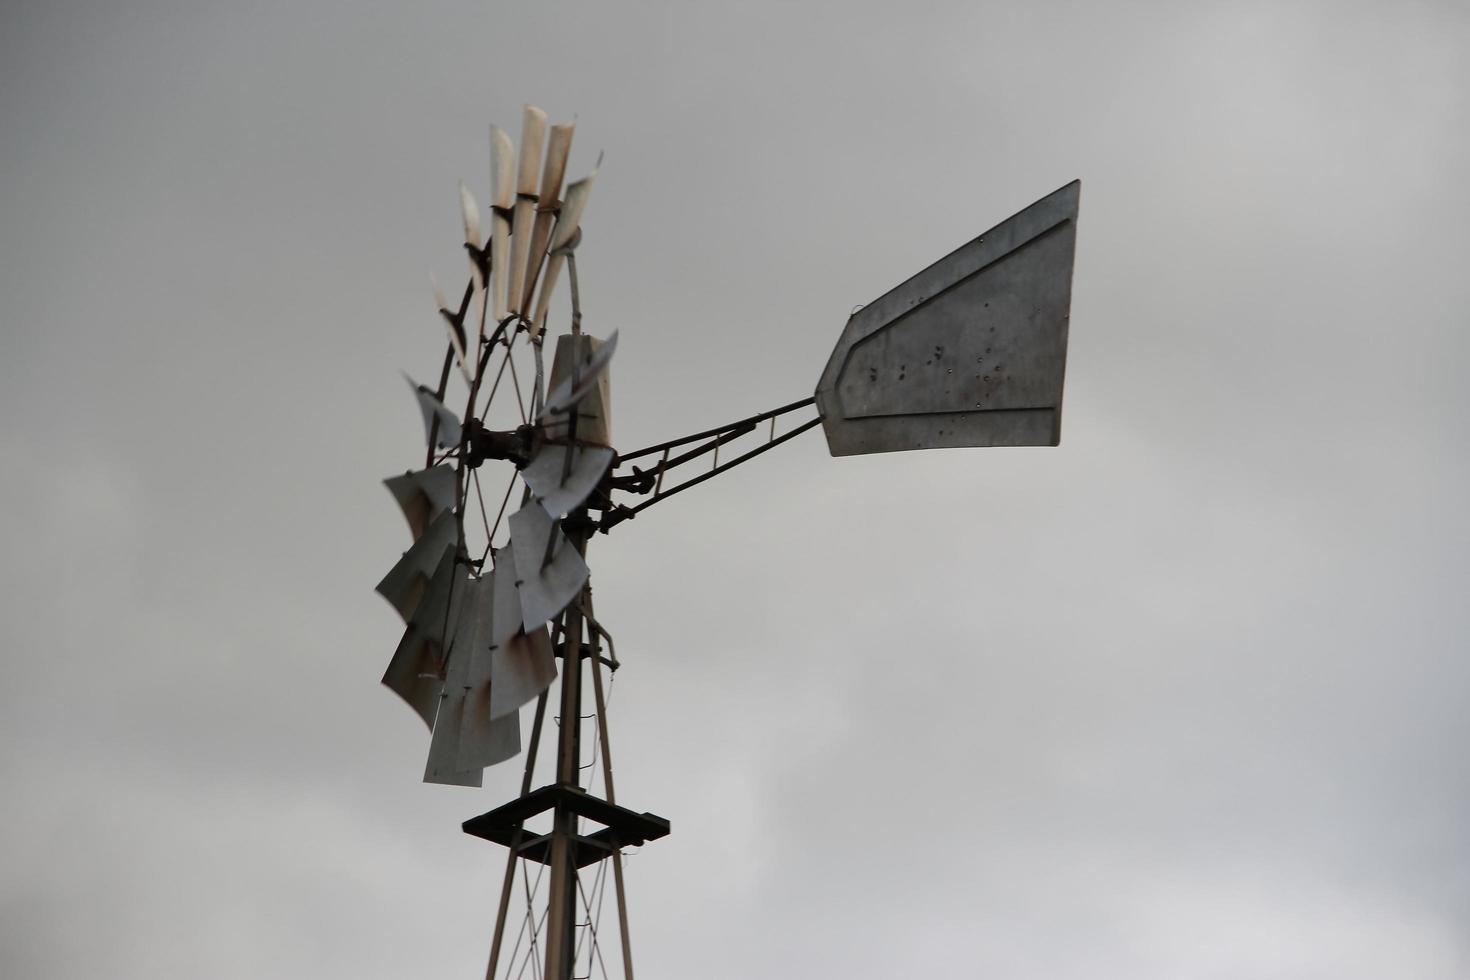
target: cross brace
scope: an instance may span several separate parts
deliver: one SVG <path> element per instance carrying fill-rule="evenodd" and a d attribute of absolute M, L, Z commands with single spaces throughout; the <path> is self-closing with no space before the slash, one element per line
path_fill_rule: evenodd
<path fill-rule="evenodd" d="M 667 836 L 671 828 L 668 820 L 649 813 L 640 814 L 592 795 L 578 788 L 562 785 L 548 785 L 462 823 L 463 829 L 468 834 L 517 850 L 520 856 L 544 864 L 551 864 L 551 834 L 532 834 L 523 831 L 524 822 L 538 815 L 550 811 L 570 813 L 603 824 L 603 829 L 589 835 L 577 835 L 574 840 L 573 861 L 578 869 L 606 858 L 621 847 L 636 846 Z"/>

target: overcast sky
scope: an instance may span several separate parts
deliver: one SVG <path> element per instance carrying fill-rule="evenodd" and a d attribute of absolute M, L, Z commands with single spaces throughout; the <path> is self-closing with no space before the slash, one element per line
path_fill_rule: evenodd
<path fill-rule="evenodd" d="M 1470 482 L 1467 312 L 1470 307 L 1470 17 L 1461 3 L 600 3 L 6 3 L 0 30 L 0 288 L 5 681 L 0 687 L 0 973 L 9 978 L 477 977 L 483 970 L 503 854 L 457 826 L 515 793 L 514 766 L 490 771 L 483 790 L 422 785 L 424 726 L 377 682 L 401 627 L 372 587 L 408 540 L 381 478 L 416 464 L 423 430 L 397 372 L 432 375 L 443 350 L 426 274 L 463 281 L 456 181 L 488 198 L 487 124 L 516 129 L 524 101 L 578 122 L 573 175 L 605 154 L 580 253 L 587 330 L 622 333 L 613 375 L 618 445 L 627 450 L 809 395 L 850 310 L 1073 177 L 1083 181 L 1062 447 L 830 457 L 815 432 L 592 542 L 599 615 L 619 638 L 612 726 L 621 802 L 671 818 L 675 832 L 627 862 L 639 977 L 1001 977 L 1010 980 L 1461 980 L 1470 974 Z"/>

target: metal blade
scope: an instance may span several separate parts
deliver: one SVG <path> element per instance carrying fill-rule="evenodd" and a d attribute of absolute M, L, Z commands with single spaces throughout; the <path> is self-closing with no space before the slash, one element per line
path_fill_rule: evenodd
<path fill-rule="evenodd" d="M 458 528 L 455 515 L 446 509 L 434 519 L 424 534 L 410 547 L 376 587 L 376 591 L 385 597 L 406 621 L 411 620 L 445 554 L 453 554 L 458 544 Z"/>
<path fill-rule="evenodd" d="M 512 548 L 506 547 L 497 550 L 494 555 L 494 572 L 493 611 L 491 623 L 490 646 L 498 646 L 503 644 L 521 630 L 521 608 L 519 594 L 519 578 Z"/>
<path fill-rule="evenodd" d="M 502 549 L 496 554 L 490 613 L 481 626 L 488 643 L 477 647 L 471 662 L 469 683 L 472 689 L 490 698 L 490 717 L 497 718 L 516 709 L 543 691 L 557 675 L 549 634 L 544 626 L 527 633 L 522 632 L 522 620 L 515 560 L 511 549 Z"/>
<path fill-rule="evenodd" d="M 471 192 L 462 181 L 459 188 L 465 239 L 465 243 L 478 250 L 482 243 L 480 227 L 480 217 L 479 206 Z"/>
<path fill-rule="evenodd" d="M 578 230 L 596 172 L 568 186 L 566 198 L 562 205 L 549 246 L 550 252 L 544 277 L 536 303 L 533 321 L 539 328 L 543 328 L 551 299 L 567 257 L 561 250 L 566 247 Z"/>
<path fill-rule="evenodd" d="M 552 618 L 575 599 L 588 578 L 589 570 L 582 557 L 564 536 L 551 517 L 537 504 L 531 501 L 510 518 L 511 547 L 519 580 L 517 585 L 521 608 L 522 624 L 528 633 Z"/>
<path fill-rule="evenodd" d="M 467 693 L 469 689 L 469 678 L 475 652 L 484 642 L 493 583 L 487 578 L 462 577 L 456 581 L 454 591 L 458 596 L 452 611 L 454 630 L 445 655 L 445 675 L 423 781 L 452 785 L 480 786 L 483 779 L 480 766 L 461 764 Z"/>
<path fill-rule="evenodd" d="M 418 384 L 405 372 L 404 377 L 414 392 L 424 418 L 426 441 L 433 438 L 438 448 L 452 448 L 459 445 L 462 439 L 461 429 L 458 417 L 451 411 L 445 407 L 431 389 Z M 435 418 L 439 421 L 437 436 L 431 435 Z"/>
<path fill-rule="evenodd" d="M 381 682 L 406 702 L 423 720 L 432 731 L 443 683 L 438 675 L 438 660 L 437 645 L 418 631 L 414 626 L 408 625 Z"/>
<path fill-rule="evenodd" d="M 550 245 L 552 252 L 565 247 L 572 239 L 579 227 L 597 172 L 596 169 L 585 177 L 569 185 L 567 189 L 566 199 L 558 216 L 555 230 Z"/>
<path fill-rule="evenodd" d="M 816 400 L 832 455 L 946 447 L 1058 445 L 1080 183 L 1074 181 L 990 230 L 861 309 L 850 318 L 817 386 Z"/>
<path fill-rule="evenodd" d="M 510 312 L 525 313 L 524 305 L 530 300 L 524 293 L 534 217 L 537 203 L 537 183 L 545 140 L 546 114 L 537 107 L 526 105 L 524 111 L 517 179 L 517 197 L 514 210 L 509 271 L 507 307 Z"/>
<path fill-rule="evenodd" d="M 491 239 L 491 306 L 495 320 L 498 324 L 506 315 L 509 250 L 511 227 L 511 214 L 514 204 L 515 181 L 514 162 L 514 146 L 508 134 L 498 127 L 491 127 L 492 184 Z"/>
<path fill-rule="evenodd" d="M 522 471 L 522 477 L 531 490 L 534 498 L 550 516 L 559 517 L 573 510 L 586 500 L 606 472 L 615 453 L 611 448 L 546 444 Z"/>
<path fill-rule="evenodd" d="M 444 668 L 445 637 L 449 627 L 456 624 L 465 595 L 466 588 L 460 575 L 453 550 L 443 555 L 424 594 L 423 600 L 410 618 L 403 637 L 382 679 L 383 683 L 405 700 L 432 729 L 438 700 L 443 690 L 441 679 Z"/>
<path fill-rule="evenodd" d="M 603 343 L 565 375 L 548 395 L 540 420 L 544 421 L 566 414 L 595 388 L 602 375 L 607 369 L 617 347 L 618 333 L 616 329 Z"/>
<path fill-rule="evenodd" d="M 530 314 L 537 284 L 560 203 L 559 198 L 567 164 L 575 124 L 559 124 L 551 127 L 538 201 L 538 210 L 532 235 L 524 289 L 523 312 Z M 532 318 L 531 337 L 534 341 L 539 334 L 541 325 Z"/>
<path fill-rule="evenodd" d="M 556 663 L 548 630 L 543 626 L 529 633 L 518 633 L 503 645 L 491 651 L 491 679 L 487 686 L 489 698 L 488 709 L 490 718 L 498 718 L 514 713 L 522 706 L 533 700 L 549 687 L 557 675 Z"/>
<path fill-rule="evenodd" d="M 446 644 L 457 627 L 458 609 L 464 598 L 466 577 L 458 560 L 457 550 L 449 550 L 444 553 L 432 576 L 420 602 L 408 620 L 422 635 L 439 644 Z"/>
<path fill-rule="evenodd" d="M 472 769 L 478 770 L 514 758 L 521 750 L 521 729 L 518 711 L 492 718 L 488 711 L 488 700 L 484 695 L 471 690 L 463 699 L 460 740 L 455 764 L 463 770 Z"/>
<path fill-rule="evenodd" d="M 408 472 L 383 481 L 401 508 L 415 540 L 423 536 L 429 525 L 438 515 L 454 506 L 457 492 L 455 473 L 451 467 L 442 464 L 424 470 Z"/>
<path fill-rule="evenodd" d="M 455 636 L 450 651 L 443 696 L 439 708 L 441 721 L 435 728 L 438 750 L 431 744 L 428 781 L 465 783 L 465 774 L 513 757 L 520 750 L 520 729 L 514 706 L 507 710 L 494 711 L 499 703 L 495 694 L 503 684 L 496 676 L 496 657 L 490 643 L 497 585 L 495 573 L 467 581 L 464 602 L 459 611 Z M 513 604 L 509 612 L 515 629 L 519 628 L 519 610 Z M 443 725 L 455 725 L 454 733 L 440 733 Z M 525 638 L 518 633 L 513 644 L 517 649 Z M 549 638 L 545 644 L 549 655 Z"/>

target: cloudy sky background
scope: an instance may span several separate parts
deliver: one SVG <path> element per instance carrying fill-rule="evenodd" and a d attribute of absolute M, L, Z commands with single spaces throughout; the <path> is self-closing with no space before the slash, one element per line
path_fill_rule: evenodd
<path fill-rule="evenodd" d="M 621 800 L 672 818 L 675 834 L 629 859 L 634 947 L 641 977 L 983 976 L 1035 980 L 1290 978 L 1457 980 L 1470 974 L 1470 547 L 1470 391 L 1465 384 L 1470 241 L 1470 14 L 1454 3 L 470 4 L 6 3 L 0 38 L 0 302 L 6 556 L 0 602 L 7 679 L 0 687 L 0 975 L 20 978 L 473 977 L 483 970 L 503 852 L 459 833 L 458 823 L 513 794 L 517 772 L 492 770 L 482 791 L 421 785 L 423 726 L 376 682 L 397 638 L 397 619 L 371 588 L 407 541 L 381 477 L 415 464 L 423 431 L 396 371 L 432 374 L 442 349 L 425 273 L 461 280 L 456 180 L 488 196 L 487 124 L 516 128 L 524 100 L 579 121 L 572 173 L 606 154 L 580 252 L 588 330 L 622 333 L 614 375 L 618 442 L 629 449 L 808 395 L 849 311 L 1074 176 L 1083 180 L 1063 447 L 831 458 L 815 433 L 593 541 L 599 613 L 619 639 L 612 729 Z"/>

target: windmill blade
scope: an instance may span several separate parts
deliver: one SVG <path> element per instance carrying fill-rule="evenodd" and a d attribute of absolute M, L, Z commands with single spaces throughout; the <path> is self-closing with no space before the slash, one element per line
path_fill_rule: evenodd
<path fill-rule="evenodd" d="M 538 208 L 530 245 L 523 304 L 529 312 L 560 203 L 559 197 L 568 159 L 574 131 L 574 124 L 560 124 L 551 127 L 546 157 L 539 194 Z M 539 321 L 531 321 L 531 334 L 533 341 L 540 332 Z"/>
<path fill-rule="evenodd" d="M 432 440 L 437 448 L 452 448 L 458 446 L 462 440 L 461 426 L 458 417 L 442 403 L 432 390 L 415 382 L 410 376 L 404 373 L 404 377 L 414 392 L 424 419 L 426 437 L 426 441 Z M 438 419 L 437 436 L 434 431 L 434 420 Z"/>
<path fill-rule="evenodd" d="M 515 200 L 514 146 L 509 135 L 502 128 L 491 126 L 492 189 L 491 232 L 491 305 L 496 323 L 502 321 L 506 315 L 508 269 L 512 211 Z"/>
<path fill-rule="evenodd" d="M 849 319 L 818 384 L 815 396 L 831 454 L 843 455 L 927 448 L 1058 445 L 1080 183 L 1074 181 L 996 226 L 862 308 Z"/>
<path fill-rule="evenodd" d="M 545 690 L 556 677 L 557 672 L 549 634 L 544 626 L 527 633 L 521 632 L 522 621 L 514 583 L 515 567 L 512 556 L 507 552 L 497 560 L 495 572 L 481 579 L 483 593 L 473 599 L 477 603 L 479 632 L 474 640 L 467 683 L 471 690 L 466 721 L 467 727 L 477 716 L 489 721 L 511 714 Z M 495 628 L 495 619 L 503 621 L 511 632 L 504 639 L 492 642 L 492 636 L 503 631 Z"/>
<path fill-rule="evenodd" d="M 517 585 L 523 627 L 529 633 L 558 614 L 576 598 L 588 578 L 589 570 L 582 557 L 566 538 L 555 522 L 539 505 L 532 502 L 523 507 L 509 519 L 511 547 L 519 579 Z"/>
<path fill-rule="evenodd" d="M 450 591 L 460 597 L 452 606 L 450 614 L 454 623 L 453 640 L 446 644 L 445 672 L 423 781 L 450 785 L 477 786 L 482 785 L 482 773 L 479 767 L 466 768 L 459 765 L 459 757 L 471 655 L 480 627 L 480 611 L 476 600 L 482 596 L 488 606 L 489 595 L 485 589 L 490 583 L 460 575 Z"/>
<path fill-rule="evenodd" d="M 490 645 L 499 646 L 508 642 L 522 628 L 519 588 L 520 580 L 512 548 L 506 547 L 494 551 L 494 576 L 495 580 Z"/>
<path fill-rule="evenodd" d="M 437 310 L 445 324 L 450 343 L 455 353 L 455 360 L 468 386 L 473 384 L 472 369 L 465 352 L 462 324 L 456 312 L 451 312 L 436 276 L 430 271 L 430 278 Z M 477 294 L 483 292 L 476 289 Z"/>
<path fill-rule="evenodd" d="M 424 470 L 407 472 L 398 476 L 387 478 L 383 482 L 399 505 L 410 527 L 414 540 L 421 538 L 432 521 L 455 504 L 457 491 L 456 474 L 450 466 L 442 464 Z"/>
<path fill-rule="evenodd" d="M 507 705 L 507 699 L 515 696 L 526 686 L 516 669 L 523 665 L 517 661 L 505 666 L 502 650 L 491 646 L 490 637 L 494 632 L 493 621 L 499 611 L 496 601 L 503 588 L 500 578 L 506 578 L 500 568 L 488 576 L 482 577 L 472 598 L 475 607 L 474 632 L 471 636 L 457 756 L 454 765 L 460 771 L 486 767 L 511 758 L 520 751 L 520 726 L 517 710 L 524 701 Z M 514 602 L 514 585 L 511 581 L 512 603 L 504 611 L 516 630 L 506 649 L 519 650 L 532 641 L 519 632 L 519 608 Z M 550 641 L 542 629 L 545 652 L 550 659 Z M 555 676 L 554 661 L 550 672 Z"/>
<path fill-rule="evenodd" d="M 523 294 L 537 199 L 537 183 L 545 138 L 546 114 L 537 107 L 526 105 L 523 114 L 523 124 L 517 180 L 517 195 L 513 218 L 507 304 L 508 312 L 523 314 Z"/>
<path fill-rule="evenodd" d="M 556 229 L 549 244 L 553 252 L 567 246 L 579 228 L 598 171 L 594 169 L 592 173 L 569 185 L 565 201 L 558 216 Z"/>
<path fill-rule="evenodd" d="M 518 633 L 503 645 L 492 650 L 488 709 L 489 717 L 493 719 L 514 715 L 519 708 L 533 700 L 550 687 L 557 676 L 556 663 L 548 630 L 544 625 L 528 633 Z"/>
<path fill-rule="evenodd" d="M 454 551 L 448 551 L 442 557 L 420 604 L 410 617 L 402 639 L 381 681 L 401 697 L 432 729 L 443 685 L 441 679 L 446 621 L 456 616 L 465 590 L 455 588 L 454 578 L 458 568 Z"/>
<path fill-rule="evenodd" d="M 436 644 L 409 625 L 406 629 L 381 681 L 419 715 L 426 725 L 432 730 L 443 684 L 438 674 L 438 653 Z"/>
<path fill-rule="evenodd" d="M 445 552 L 437 566 L 420 603 L 409 618 L 409 622 L 421 635 L 444 647 L 457 628 L 458 611 L 464 599 L 466 577 L 460 564 L 457 549 Z"/>
<path fill-rule="evenodd" d="M 564 415 L 593 391 L 606 371 L 616 350 L 618 335 L 616 330 L 599 346 L 595 347 L 589 356 L 580 358 L 573 369 L 568 370 L 547 396 L 545 407 L 540 417 L 542 422 L 559 415 Z"/>
<path fill-rule="evenodd" d="M 544 324 L 550 301 L 566 259 L 563 249 L 567 247 L 577 233 L 596 173 L 595 169 L 591 174 L 568 186 L 566 198 L 561 207 L 549 246 L 550 251 L 543 283 L 537 300 L 533 322 L 540 327 Z"/>
<path fill-rule="evenodd" d="M 406 622 L 411 622 L 446 554 L 452 555 L 458 547 L 458 527 L 455 515 L 449 510 L 443 510 L 429 525 L 427 529 L 402 556 L 376 587 L 376 591 L 388 601 Z"/>
<path fill-rule="evenodd" d="M 587 499 L 607 471 L 615 454 L 611 448 L 544 444 L 520 474 L 530 488 L 534 499 L 551 516 L 560 517 L 573 510 Z"/>
<path fill-rule="evenodd" d="M 462 181 L 459 186 L 465 241 L 472 249 L 479 250 L 482 246 L 479 206 L 472 193 Z M 478 267 L 472 262 L 472 270 L 478 272 Z"/>
<path fill-rule="evenodd" d="M 487 694 L 471 690 L 464 695 L 461 722 L 461 731 L 455 763 L 461 770 L 478 770 L 509 760 L 521 752 L 521 728 L 519 714 L 515 711 L 499 717 L 492 717 L 487 708 Z"/>

